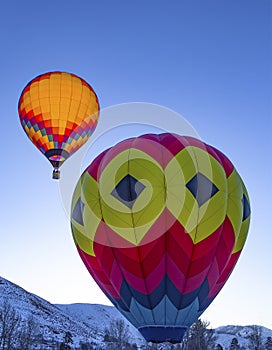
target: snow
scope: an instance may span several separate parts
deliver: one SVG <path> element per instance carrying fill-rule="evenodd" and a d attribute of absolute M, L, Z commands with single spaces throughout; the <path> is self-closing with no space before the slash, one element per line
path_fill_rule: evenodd
<path fill-rule="evenodd" d="M 95 329 L 104 335 L 104 330 L 109 327 L 110 323 L 120 319 L 124 321 L 125 325 L 127 325 L 131 339 L 138 344 L 146 342 L 144 340 L 136 328 L 129 323 L 114 307 L 110 306 L 103 305 L 97 304 L 91 304 L 78 303 L 74 304 L 70 304 L 66 305 L 56 304 L 59 309 L 68 314 L 78 321 L 83 323 Z"/>

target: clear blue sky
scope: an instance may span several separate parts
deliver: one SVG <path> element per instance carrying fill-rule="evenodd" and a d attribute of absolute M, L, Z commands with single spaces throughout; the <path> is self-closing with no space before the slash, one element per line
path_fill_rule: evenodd
<path fill-rule="evenodd" d="M 11 0 L 1 3 L 0 21 L 1 123 L 1 216 L 0 275 L 54 303 L 86 302 L 91 303 L 108 303 L 85 269 L 74 247 L 68 218 L 63 208 L 58 182 L 51 180 L 51 166 L 28 140 L 19 123 L 17 111 L 18 98 L 25 84 L 37 75 L 47 71 L 62 70 L 78 74 L 89 82 L 97 93 L 102 108 L 135 101 L 159 104 L 182 114 L 193 126 L 202 139 L 220 149 L 232 160 L 245 182 L 251 199 L 252 219 L 248 240 L 237 266 L 223 290 L 203 316 L 213 327 L 229 324 L 260 324 L 272 328 L 272 291 L 271 268 L 272 264 L 271 206 L 271 65 L 271 0 L 140 0 L 136 1 L 74 0 Z"/>

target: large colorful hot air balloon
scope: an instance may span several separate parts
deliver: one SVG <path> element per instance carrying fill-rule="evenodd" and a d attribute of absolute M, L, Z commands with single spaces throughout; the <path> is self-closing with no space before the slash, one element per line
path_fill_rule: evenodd
<path fill-rule="evenodd" d="M 63 72 L 51 72 L 40 75 L 29 82 L 23 90 L 19 100 L 18 109 L 20 120 L 23 128 L 27 135 L 35 146 L 41 151 L 54 167 L 53 178 L 59 178 L 59 168 L 66 159 L 75 152 L 86 142 L 93 132 L 97 124 L 99 113 L 99 103 L 96 95 L 92 87 L 84 80 L 74 74 Z"/>
<path fill-rule="evenodd" d="M 92 276 L 107 296 L 123 315 L 140 331 L 147 341 L 161 342 L 165 341 L 180 342 L 187 328 L 192 325 L 210 304 L 226 282 L 238 259 L 245 242 L 249 226 L 250 214 L 249 198 L 243 182 L 229 159 L 216 149 L 194 138 L 165 133 L 163 134 L 149 134 L 123 141 L 99 155 L 83 173 L 74 191 L 71 212 L 71 225 L 74 240 L 81 258 Z"/>

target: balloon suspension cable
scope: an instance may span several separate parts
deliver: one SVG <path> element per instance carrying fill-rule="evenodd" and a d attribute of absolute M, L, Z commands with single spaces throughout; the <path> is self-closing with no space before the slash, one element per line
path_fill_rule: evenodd
<path fill-rule="evenodd" d="M 55 168 L 53 169 L 52 178 L 57 180 L 60 179 L 60 172 L 59 168 Z"/>

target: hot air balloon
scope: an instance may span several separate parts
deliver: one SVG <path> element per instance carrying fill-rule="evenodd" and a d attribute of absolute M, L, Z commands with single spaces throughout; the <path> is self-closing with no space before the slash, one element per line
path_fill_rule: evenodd
<path fill-rule="evenodd" d="M 20 97 L 18 105 L 18 111 L 22 127 L 31 141 L 44 155 L 51 163 L 53 167 L 53 178 L 58 179 L 60 175 L 59 168 L 67 158 L 79 149 L 89 138 L 96 127 L 99 115 L 99 104 L 98 99 L 92 87 L 84 80 L 74 74 L 56 71 L 43 74 L 30 81 L 23 90 Z"/>
<path fill-rule="evenodd" d="M 231 273 L 239 257 L 247 236 L 250 217 L 250 207 L 248 194 L 241 178 L 228 158 L 218 150 L 195 138 L 167 133 L 161 134 L 148 134 L 125 140 L 100 154 L 87 168 L 82 174 L 74 191 L 71 209 L 71 225 L 74 241 L 80 256 L 89 272 L 105 294 L 123 315 L 137 328 L 147 341 L 158 342 L 170 341 L 174 343 L 181 341 L 186 330 L 196 321 L 218 294 Z"/>

